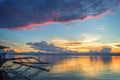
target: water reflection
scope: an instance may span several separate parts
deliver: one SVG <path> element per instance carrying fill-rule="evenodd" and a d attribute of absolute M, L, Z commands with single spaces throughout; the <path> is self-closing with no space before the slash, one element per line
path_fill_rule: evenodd
<path fill-rule="evenodd" d="M 51 64 L 50 63 L 51 69 L 52 70 L 48 73 L 43 73 L 41 74 L 37 77 L 32 80 L 35 80 L 43 79 L 46 80 L 75 80 L 73 79 L 78 80 L 100 80 L 98 79 L 103 80 L 119 80 L 120 78 L 120 57 L 118 56 L 76 56 L 60 55 L 45 55 L 43 56 L 44 55 L 37 57 L 39 58 L 43 61 L 47 61 L 48 63 L 48 60 Z"/>
<path fill-rule="evenodd" d="M 111 63 L 112 59 L 113 58 L 109 55 L 106 56 L 102 55 L 100 56 L 90 56 L 90 58 L 91 62 L 95 62 L 100 61 L 104 63 L 104 64 L 108 64 Z"/>
<path fill-rule="evenodd" d="M 89 76 L 94 76 L 98 74 L 98 72 L 99 74 L 101 69 L 102 71 L 103 67 L 101 66 L 102 64 L 102 62 L 97 61 L 100 63 L 95 64 L 95 62 L 91 62 L 90 58 L 88 57 L 76 57 L 78 58 L 74 57 L 72 57 L 68 59 L 65 59 L 61 62 L 57 62 L 57 64 L 53 66 L 52 71 L 54 73 L 61 73 L 74 71 L 77 72 L 82 73 L 82 75 L 85 75 L 91 77 Z"/>
<path fill-rule="evenodd" d="M 119 80 L 120 76 L 119 78 L 120 72 L 120 57 L 118 56 L 113 56 L 115 57 L 109 56 L 66 56 L 68 57 L 64 56 L 48 56 L 52 59 L 52 63 L 54 63 L 54 65 L 52 67 L 51 73 L 55 73 L 58 74 L 56 73 L 62 74 L 66 73 L 67 76 L 67 73 L 73 73 L 74 71 L 74 75 L 77 75 L 91 78 L 106 79 L 112 79 L 117 80 L 117 79 Z M 45 59 L 47 60 L 50 58 Z"/>

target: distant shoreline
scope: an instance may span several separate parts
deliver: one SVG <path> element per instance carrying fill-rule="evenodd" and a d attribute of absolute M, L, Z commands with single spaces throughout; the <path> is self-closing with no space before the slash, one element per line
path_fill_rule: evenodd
<path fill-rule="evenodd" d="M 120 53 L 61 53 L 63 54 L 58 53 L 60 54 L 54 53 L 55 54 L 51 53 L 17 53 L 13 55 L 67 55 L 80 56 L 120 56 Z"/>

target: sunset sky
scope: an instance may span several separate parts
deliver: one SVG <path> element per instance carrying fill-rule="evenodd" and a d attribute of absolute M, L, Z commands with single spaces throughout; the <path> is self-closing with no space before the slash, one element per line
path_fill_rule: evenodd
<path fill-rule="evenodd" d="M 68 50 L 72 51 L 87 52 L 90 50 L 100 50 L 104 47 L 110 47 L 112 50 L 112 52 L 120 52 L 120 0 L 0 0 L 0 44 L 9 46 L 13 49 L 18 52 L 41 51 L 54 52 L 54 51 L 59 52 Z"/>

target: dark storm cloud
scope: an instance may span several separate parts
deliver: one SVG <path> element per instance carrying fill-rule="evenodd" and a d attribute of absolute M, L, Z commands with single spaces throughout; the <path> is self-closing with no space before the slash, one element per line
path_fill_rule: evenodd
<path fill-rule="evenodd" d="M 108 11 L 113 9 L 119 5 L 120 1 L 120 0 L 0 0 L 0 28 L 7 29 L 25 29 L 30 28 L 36 24 L 45 24 L 53 22 L 64 22 L 78 19 L 82 20 L 86 19 L 90 17 L 96 17 L 103 14 Z"/>

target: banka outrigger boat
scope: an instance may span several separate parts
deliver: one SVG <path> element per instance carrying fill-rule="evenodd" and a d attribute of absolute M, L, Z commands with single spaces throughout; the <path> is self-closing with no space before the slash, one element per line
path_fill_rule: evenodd
<path fill-rule="evenodd" d="M 46 71 L 47 71 L 48 73 L 49 69 L 38 66 L 36 65 L 43 64 L 50 64 L 47 62 L 41 62 L 38 58 L 32 57 L 17 57 L 19 58 L 10 57 L 12 58 L 6 57 L 8 52 L 9 47 L 1 46 L 0 47 L 0 80 L 31 80 L 31 78 L 32 78 L 41 72 L 41 70 Z M 26 76 L 26 75 L 23 74 L 27 74 L 27 70 L 28 72 L 31 68 L 35 68 L 38 70 L 32 74 Z M 24 65 L 25 67 L 24 69 L 22 68 Z M 13 53 L 12 55 L 14 55 Z M 16 68 L 13 68 L 14 67 Z M 11 75 L 13 76 L 10 76 Z"/>

